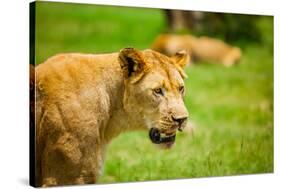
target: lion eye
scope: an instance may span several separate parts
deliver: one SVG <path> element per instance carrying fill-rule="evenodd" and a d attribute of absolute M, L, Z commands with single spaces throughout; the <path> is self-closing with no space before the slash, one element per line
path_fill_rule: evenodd
<path fill-rule="evenodd" d="M 158 95 L 163 95 L 163 92 L 161 88 L 157 88 L 153 90 L 154 93 Z"/>
<path fill-rule="evenodd" d="M 180 86 L 179 89 L 180 92 L 183 93 L 184 93 L 184 86 Z"/>

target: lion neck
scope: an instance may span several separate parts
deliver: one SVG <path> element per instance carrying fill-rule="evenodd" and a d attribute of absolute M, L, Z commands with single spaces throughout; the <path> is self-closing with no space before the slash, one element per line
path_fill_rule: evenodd
<path fill-rule="evenodd" d="M 125 88 L 123 75 L 118 73 L 118 77 L 117 81 L 115 78 L 116 83 L 112 83 L 113 86 L 110 87 L 114 89 L 109 92 L 110 100 L 110 112 L 108 116 L 109 117 L 107 122 L 101 129 L 101 137 L 103 141 L 105 144 L 110 143 L 111 140 L 118 136 L 122 133 L 129 132 L 127 131 L 143 130 L 145 129 L 144 125 L 145 125 L 143 120 L 139 117 L 137 112 L 130 111 L 132 110 L 130 109 L 126 109 L 125 111 L 124 104 Z"/>
<path fill-rule="evenodd" d="M 144 130 L 145 128 L 143 125 L 142 121 L 138 121 L 140 120 L 134 118 L 123 109 L 121 107 L 119 110 L 115 111 L 113 115 L 109 120 L 104 133 L 105 142 L 108 143 L 113 139 L 123 133 L 131 131 L 140 130 Z"/>

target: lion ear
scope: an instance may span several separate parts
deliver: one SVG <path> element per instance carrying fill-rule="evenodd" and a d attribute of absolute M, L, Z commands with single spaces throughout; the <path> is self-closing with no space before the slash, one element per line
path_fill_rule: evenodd
<path fill-rule="evenodd" d="M 144 60 L 141 52 L 136 49 L 132 48 L 123 48 L 119 53 L 119 62 L 124 75 L 125 79 L 130 79 L 133 83 L 137 81 L 143 76 L 146 69 L 147 69 L 147 65 Z"/>
<path fill-rule="evenodd" d="M 190 57 L 186 50 L 183 50 L 179 51 L 174 55 L 171 58 L 174 60 L 175 64 L 176 64 L 182 68 L 184 68 L 184 66 L 188 64 L 190 60 Z"/>

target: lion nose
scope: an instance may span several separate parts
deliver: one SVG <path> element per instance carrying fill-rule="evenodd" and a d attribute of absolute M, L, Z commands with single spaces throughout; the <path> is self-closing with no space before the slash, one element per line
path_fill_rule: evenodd
<path fill-rule="evenodd" d="M 178 123 L 178 125 L 182 125 L 182 123 L 186 121 L 188 118 L 187 116 L 181 117 L 176 117 L 172 116 L 172 119 L 173 121 Z"/>

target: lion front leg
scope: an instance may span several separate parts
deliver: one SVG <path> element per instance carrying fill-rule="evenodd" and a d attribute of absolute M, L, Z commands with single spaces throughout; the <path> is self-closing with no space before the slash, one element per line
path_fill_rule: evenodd
<path fill-rule="evenodd" d="M 103 164 L 104 158 L 103 160 L 104 155 L 104 151 L 105 151 L 103 147 L 99 142 L 99 140 L 96 140 L 96 142 L 92 143 L 91 144 L 84 152 L 85 156 L 83 156 L 82 161 L 83 164 L 81 168 L 79 177 L 77 179 L 76 177 L 75 183 L 78 184 L 91 184 L 96 183 L 99 176 L 101 175 Z"/>
<path fill-rule="evenodd" d="M 46 177 L 48 178 L 44 178 L 42 184 L 43 182 L 42 187 L 44 187 L 57 186 L 57 182 L 56 178 L 52 177 Z"/>
<path fill-rule="evenodd" d="M 73 103 L 63 103 L 54 105 L 48 115 L 48 119 L 45 120 L 43 126 L 44 146 L 42 145 L 43 151 L 41 160 L 42 184 L 46 186 L 53 185 L 65 185 L 82 184 L 95 183 L 99 174 L 102 163 L 101 145 L 99 131 L 99 123 L 91 112 L 90 113 L 83 109 L 73 101 L 70 101 Z"/>
<path fill-rule="evenodd" d="M 43 153 L 41 165 L 42 165 L 42 186 L 45 187 L 50 186 L 63 185 L 74 184 L 74 180 L 78 177 L 81 167 L 81 160 L 82 154 L 77 143 L 75 142 L 75 138 L 68 134 L 64 134 L 66 135 L 61 136 L 58 141 L 54 144 L 48 142 L 46 147 Z"/>
<path fill-rule="evenodd" d="M 93 170 L 89 172 L 90 171 L 83 170 L 78 178 L 75 179 L 74 183 L 77 184 L 81 185 L 86 184 L 92 184 L 96 183 L 97 179 L 97 175 L 95 171 L 93 171 Z"/>
<path fill-rule="evenodd" d="M 42 185 L 43 187 L 61 185 L 85 184 L 89 184 L 96 183 L 97 179 L 100 174 L 101 169 L 103 162 L 101 146 L 97 138 L 92 138 L 90 143 L 81 142 L 70 134 L 66 133 L 59 138 L 55 145 L 50 144 L 46 146 L 44 153 L 42 164 L 43 172 Z"/>

